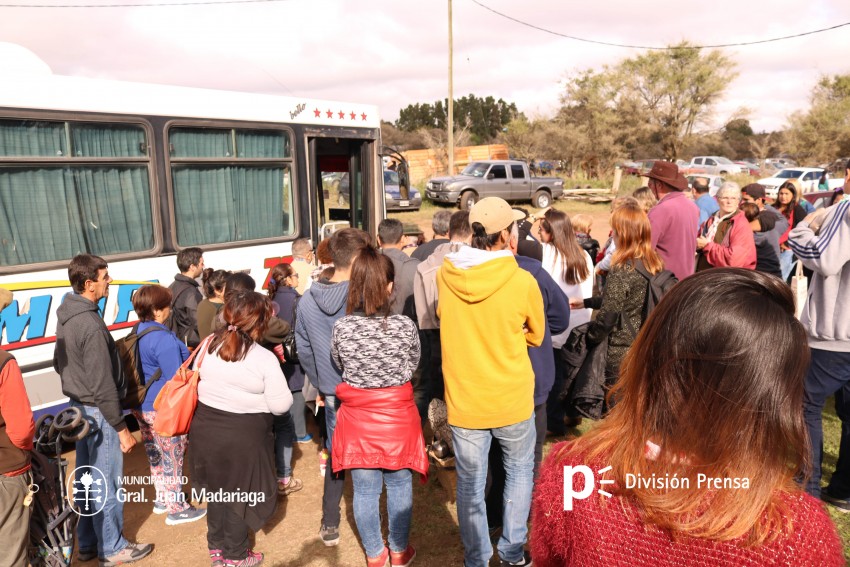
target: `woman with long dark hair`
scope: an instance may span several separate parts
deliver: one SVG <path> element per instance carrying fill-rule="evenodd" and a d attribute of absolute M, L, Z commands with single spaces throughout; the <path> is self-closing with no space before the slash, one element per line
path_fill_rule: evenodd
<path fill-rule="evenodd" d="M 198 304 L 197 313 L 198 328 L 200 339 L 203 340 L 213 332 L 214 328 L 215 319 L 223 307 L 224 303 L 224 298 L 225 284 L 227 277 L 231 275 L 231 272 L 226 270 L 215 270 L 208 268 L 203 271 L 202 279 L 205 298 Z"/>
<path fill-rule="evenodd" d="M 207 505 L 208 543 L 210 558 L 216 566 L 252 567 L 262 563 L 264 556 L 249 549 L 249 530 L 258 531 L 275 511 L 277 490 L 274 455 L 273 417 L 288 412 L 293 401 L 276 355 L 258 344 L 274 316 L 271 300 L 253 291 L 236 291 L 229 294 L 223 310 L 224 326 L 198 347 L 204 349 L 198 354 L 201 377 L 198 390 L 198 403 L 189 436 L 193 452 L 193 483 L 213 496 Z"/>
<path fill-rule="evenodd" d="M 779 188 L 774 208 L 788 220 L 789 227 L 783 234 L 779 236 L 781 276 L 784 281 L 789 279 L 794 262 L 794 255 L 787 243 L 788 237 L 791 230 L 799 224 L 807 214 L 804 208 L 799 202 L 801 196 L 795 183 L 789 180 Z"/>
<path fill-rule="evenodd" d="M 588 253 L 582 248 L 577 239 L 569 216 L 561 210 L 549 209 L 545 213 L 539 227 L 539 236 L 542 243 L 542 263 L 544 269 L 560 287 L 567 299 L 582 299 L 591 297 L 593 292 L 593 263 Z M 566 380 L 566 368 L 559 350 L 565 343 L 572 328 L 589 321 L 592 310 L 583 308 L 571 311 L 569 326 L 564 332 L 551 336 L 556 366 L 555 380 L 547 401 L 547 429 L 557 436 L 565 433 L 565 416 L 571 426 L 580 422 L 578 415 L 565 412 L 559 397 Z"/>
<path fill-rule="evenodd" d="M 616 248 L 612 258 L 611 267 L 602 296 L 596 296 L 583 300 L 572 300 L 570 305 L 576 308 L 591 308 L 600 310 L 587 332 L 587 341 L 592 344 L 601 343 L 607 336 L 608 342 L 605 375 L 606 388 L 610 388 L 616 380 L 621 361 L 631 346 L 643 322 L 645 301 L 648 290 L 648 279 L 642 272 L 650 276 L 659 273 L 663 268 L 663 261 L 651 245 L 651 226 L 646 214 L 638 204 L 626 203 L 615 210 L 611 219 L 612 232 Z M 607 408 L 603 403 L 602 413 Z"/>
<path fill-rule="evenodd" d="M 390 315 L 394 268 L 391 260 L 370 246 L 361 251 L 352 266 L 345 316 L 334 324 L 331 351 L 334 362 L 342 369 L 342 382 L 336 387 L 336 396 L 341 402 L 331 449 L 333 472 L 350 468 L 354 491 L 354 516 L 370 567 L 407 566 L 417 553 L 409 543 L 409 530 L 412 514 L 412 471 L 427 475 L 428 464 L 418 411 L 414 402 L 411 378 L 420 357 L 420 345 L 416 325 L 405 315 Z M 379 502 L 384 483 L 387 488 L 387 508 L 389 523 L 388 549 L 382 537 Z"/>
<path fill-rule="evenodd" d="M 275 453 L 279 493 L 284 496 L 303 489 L 303 484 L 301 480 L 292 476 L 292 448 L 295 442 L 309 442 L 312 438 L 307 436 L 304 415 L 305 403 L 302 391 L 304 384 L 304 374 L 298 362 L 285 360 L 281 365 L 293 398 L 292 408 L 284 415 L 275 417 L 274 429 L 275 437 Z M 295 323 L 295 314 L 299 295 L 295 289 L 298 284 L 298 274 L 290 264 L 279 264 L 271 269 L 268 282 L 267 292 L 274 305 L 277 318 L 284 321 L 292 327 Z"/>
<path fill-rule="evenodd" d="M 810 359 L 805 330 L 795 318 L 794 298 L 788 286 L 777 278 L 756 271 L 737 268 L 720 268 L 694 274 L 676 285 L 655 308 L 623 362 L 615 393 L 619 400 L 606 419 L 580 438 L 554 446 L 544 463 L 534 496 L 531 545 L 535 565 L 543 567 L 574 565 L 814 565 L 827 567 L 845 564 L 836 530 L 821 503 L 804 493 L 794 478 L 808 471 L 807 431 L 803 417 L 803 379 Z"/>

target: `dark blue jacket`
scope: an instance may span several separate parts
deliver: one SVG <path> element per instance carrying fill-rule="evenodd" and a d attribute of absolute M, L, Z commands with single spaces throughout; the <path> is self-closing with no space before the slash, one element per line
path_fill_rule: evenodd
<path fill-rule="evenodd" d="M 278 306 L 277 318 L 287 322 L 294 330 L 295 317 L 293 315 L 300 296 L 294 288 L 280 285 L 272 301 Z M 287 379 L 289 389 L 294 392 L 302 390 L 306 379 L 301 364 L 286 362 L 282 364 L 283 372 Z"/>
<path fill-rule="evenodd" d="M 570 308 L 568 300 L 558 285 L 544 269 L 541 262 L 532 258 L 516 255 L 518 266 L 531 274 L 537 282 L 543 298 L 544 310 L 547 322 L 543 341 L 539 347 L 528 347 L 529 356 L 535 376 L 534 405 L 541 405 L 546 401 L 555 379 L 555 366 L 554 355 L 559 357 L 560 353 L 553 353 L 552 334 L 558 334 L 568 329 L 570 316 Z"/>
<path fill-rule="evenodd" d="M 336 321 L 345 315 L 349 283 L 348 281 L 334 283 L 319 281 L 313 283 L 299 301 L 296 322 L 296 342 L 300 363 L 308 379 L 323 395 L 335 395 L 336 386 L 342 381 L 342 371 L 333 361 L 331 355 L 331 343 L 333 327 Z"/>
<path fill-rule="evenodd" d="M 165 383 L 173 377 L 180 366 L 189 356 L 189 352 L 187 348 L 167 326 L 151 321 L 140 323 L 136 332 L 140 334 L 147 329 L 153 327 L 159 327 L 160 331 L 152 331 L 140 339 L 138 345 L 146 384 L 158 367 L 162 372 L 160 377 L 149 389 L 141 407 L 142 411 L 154 411 L 153 404 L 159 392 Z"/>

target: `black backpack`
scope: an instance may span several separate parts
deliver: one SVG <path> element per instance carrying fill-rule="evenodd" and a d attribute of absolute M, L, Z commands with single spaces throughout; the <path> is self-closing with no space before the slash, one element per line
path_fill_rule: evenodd
<path fill-rule="evenodd" d="M 128 335 L 115 341 L 116 347 L 121 361 L 127 387 L 125 396 L 121 399 L 121 405 L 123 409 L 134 409 L 142 405 L 149 389 L 161 376 L 162 372 L 159 368 L 155 371 L 150 380 L 144 383 L 144 376 L 139 349 L 139 339 L 151 332 L 165 330 L 157 326 L 153 326 L 138 334 L 138 322 Z"/>
<path fill-rule="evenodd" d="M 648 282 L 648 287 L 645 301 L 643 309 L 643 315 L 642 319 L 644 323 L 656 306 L 667 292 L 679 281 L 671 271 L 664 269 L 654 275 L 650 274 L 645 268 L 641 262 L 636 262 L 636 271 L 642 275 Z"/>
<path fill-rule="evenodd" d="M 300 299 L 301 298 L 297 298 L 293 303 L 292 312 L 292 321 L 289 332 L 284 339 L 282 344 L 284 352 L 284 358 L 286 362 L 294 364 L 298 363 L 298 355 L 296 345 L 296 340 L 295 333 L 297 313 L 297 305 Z"/>

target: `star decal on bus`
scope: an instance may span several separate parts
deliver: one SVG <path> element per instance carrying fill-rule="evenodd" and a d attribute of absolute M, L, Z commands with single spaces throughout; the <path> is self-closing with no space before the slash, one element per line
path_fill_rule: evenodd
<path fill-rule="evenodd" d="M 333 116 L 333 112 L 331 110 L 327 110 L 326 113 L 328 118 L 332 118 Z"/>
<path fill-rule="evenodd" d="M 345 115 L 345 113 L 344 112 L 340 110 L 338 113 L 340 119 L 344 119 Z"/>
<path fill-rule="evenodd" d="M 352 111 L 350 114 L 350 119 L 352 120 L 356 120 L 356 113 Z"/>
<path fill-rule="evenodd" d="M 321 111 L 317 108 L 315 108 L 314 111 L 314 117 L 320 117 L 321 115 Z"/>
<path fill-rule="evenodd" d="M 362 113 L 361 116 L 362 120 L 365 121 L 367 120 L 367 115 L 364 113 Z"/>

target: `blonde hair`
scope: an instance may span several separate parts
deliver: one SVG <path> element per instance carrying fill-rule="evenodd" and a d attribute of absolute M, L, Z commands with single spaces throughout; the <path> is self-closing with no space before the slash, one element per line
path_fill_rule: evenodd
<path fill-rule="evenodd" d="M 641 187 L 633 192 L 632 196 L 638 203 L 644 212 L 648 213 L 651 208 L 657 204 L 658 200 L 648 187 Z"/>
<path fill-rule="evenodd" d="M 576 214 L 571 217 L 572 224 L 575 232 L 580 232 L 588 234 L 590 233 L 593 222 L 593 218 L 589 215 L 583 214 Z"/>

